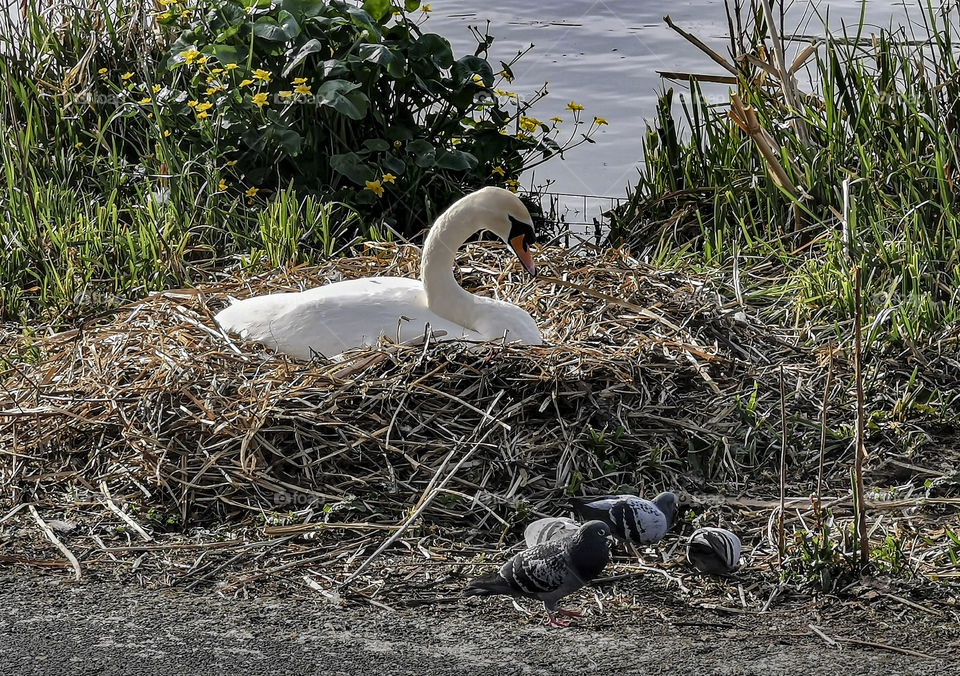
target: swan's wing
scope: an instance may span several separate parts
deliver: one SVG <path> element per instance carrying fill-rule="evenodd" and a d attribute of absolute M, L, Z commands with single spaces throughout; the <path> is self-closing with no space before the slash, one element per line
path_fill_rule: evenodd
<path fill-rule="evenodd" d="M 426 325 L 435 333 L 443 332 L 446 338 L 472 337 L 465 329 L 434 314 L 427 307 L 422 285 L 418 280 L 390 277 L 375 277 L 339 282 L 299 293 L 275 294 L 251 298 L 237 302 L 216 315 L 216 321 L 225 330 L 237 333 L 244 339 L 259 342 L 270 348 L 301 359 L 308 359 L 318 353 L 329 357 L 351 348 L 373 345 L 384 335 L 395 341 L 404 342 L 422 336 Z"/>

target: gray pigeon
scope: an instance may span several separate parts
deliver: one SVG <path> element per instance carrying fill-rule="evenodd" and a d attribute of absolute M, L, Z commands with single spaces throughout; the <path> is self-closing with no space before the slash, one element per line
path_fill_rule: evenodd
<path fill-rule="evenodd" d="M 697 530 L 689 537 L 687 544 L 686 557 L 688 562 L 699 571 L 712 574 L 729 574 L 737 567 L 741 553 L 741 543 L 738 537 L 729 530 L 713 527 L 705 527 Z"/>
<path fill-rule="evenodd" d="M 556 614 L 576 618 L 580 613 L 557 608 L 557 604 L 563 597 L 581 588 L 601 573 L 609 558 L 609 547 L 607 539 L 611 533 L 608 525 L 600 521 L 591 521 L 581 526 L 573 535 L 543 543 L 519 553 L 503 564 L 497 573 L 468 582 L 465 595 L 501 595 L 529 597 L 543 601 L 549 617 L 548 625 L 564 627 L 569 623 L 556 619 Z"/>
<path fill-rule="evenodd" d="M 539 519 L 529 524 L 524 531 L 524 536 L 527 547 L 531 548 L 543 543 L 572 535 L 579 530 L 581 524 L 567 517 L 548 517 Z"/>
<path fill-rule="evenodd" d="M 672 522 L 677 503 L 677 496 L 671 492 L 665 492 L 660 494 L 652 501 L 629 495 L 611 496 L 599 498 L 574 498 L 573 510 L 580 518 L 601 520 L 609 525 L 614 536 L 625 542 L 644 545 L 658 542 L 664 537 Z"/>

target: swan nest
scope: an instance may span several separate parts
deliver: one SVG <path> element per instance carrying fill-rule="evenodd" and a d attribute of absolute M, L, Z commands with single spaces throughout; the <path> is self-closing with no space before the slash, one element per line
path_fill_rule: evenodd
<path fill-rule="evenodd" d="M 382 274 L 415 277 L 419 252 L 411 246 L 368 245 L 361 254 L 313 268 L 301 267 L 250 278 L 235 277 L 197 288 L 159 293 L 64 333 L 4 338 L 10 359 L 0 372 L 0 487 L 9 504 L 63 500 L 144 504 L 178 514 L 184 523 L 313 509 L 329 522 L 396 524 L 415 511 L 428 523 L 451 522 L 497 531 L 534 513 L 553 514 L 565 494 L 674 490 L 684 502 L 757 510 L 775 504 L 780 442 L 781 372 L 789 430 L 788 496 L 809 496 L 818 469 L 820 414 L 830 352 L 810 346 L 810 334 L 765 323 L 759 310 L 742 309 L 716 279 L 656 270 L 615 249 L 587 256 L 548 246 L 537 251 L 541 277 L 531 281 L 499 245 L 471 244 L 461 251 L 459 281 L 472 292 L 508 299 L 528 310 L 540 325 L 547 344 L 539 348 L 489 344 L 478 349 L 455 343 L 389 344 L 348 354 L 340 361 L 296 361 L 223 336 L 211 318 L 231 295 L 297 290 L 340 279 Z M 830 419 L 834 430 L 851 417 L 852 362 L 834 348 Z M 849 440 L 826 447 L 826 492 L 848 494 Z M 899 437 L 884 435 L 868 442 L 874 471 L 906 450 Z M 923 463 L 923 452 L 915 449 L 910 463 Z"/>

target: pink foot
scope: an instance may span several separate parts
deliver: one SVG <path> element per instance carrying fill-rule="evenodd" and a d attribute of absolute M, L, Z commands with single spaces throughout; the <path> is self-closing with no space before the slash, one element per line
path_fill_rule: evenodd
<path fill-rule="evenodd" d="M 552 626 L 564 628 L 569 626 L 569 623 L 556 619 L 555 614 L 553 613 L 548 613 L 549 619 L 545 626 Z"/>

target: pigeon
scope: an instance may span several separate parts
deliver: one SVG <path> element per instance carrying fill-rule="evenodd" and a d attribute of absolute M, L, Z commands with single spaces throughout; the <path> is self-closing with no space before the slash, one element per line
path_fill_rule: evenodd
<path fill-rule="evenodd" d="M 580 518 L 601 520 L 609 525 L 614 536 L 625 542 L 644 545 L 658 542 L 664 537 L 672 522 L 677 503 L 677 496 L 671 492 L 663 492 L 652 501 L 629 495 L 611 496 L 599 498 L 574 498 L 573 510 Z"/>
<path fill-rule="evenodd" d="M 584 524 L 572 535 L 546 542 L 520 552 L 503 564 L 497 573 L 468 582 L 465 595 L 506 595 L 514 597 L 522 596 L 542 600 L 548 615 L 548 626 L 565 627 L 568 623 L 557 619 L 556 615 L 578 617 L 580 613 L 557 608 L 557 603 L 565 596 L 581 588 L 599 575 L 608 562 L 609 554 L 608 537 L 612 534 L 609 527 L 605 522 L 595 520 Z"/>
<path fill-rule="evenodd" d="M 689 563 L 701 572 L 713 574 L 729 574 L 736 568 L 739 562 L 741 551 L 741 544 L 739 538 L 733 533 L 728 530 L 714 527 L 705 527 L 697 530 L 691 535 L 687 542 L 686 558 Z"/>
<path fill-rule="evenodd" d="M 567 517 L 549 517 L 537 520 L 529 524 L 524 531 L 524 536 L 527 547 L 532 548 L 540 544 L 572 535 L 579 530 L 581 524 Z"/>

